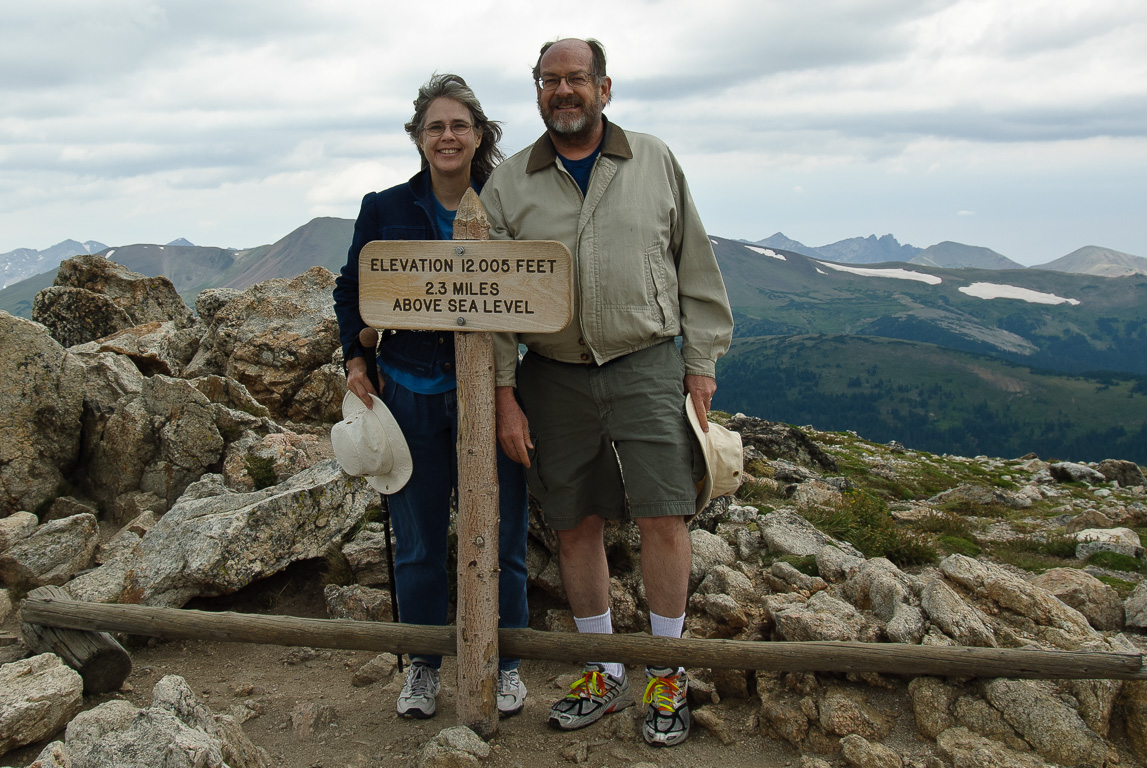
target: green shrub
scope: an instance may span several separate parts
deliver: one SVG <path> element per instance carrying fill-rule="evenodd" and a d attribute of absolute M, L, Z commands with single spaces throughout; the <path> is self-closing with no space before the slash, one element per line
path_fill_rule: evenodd
<path fill-rule="evenodd" d="M 1139 573 L 1144 572 L 1144 563 L 1133 556 L 1107 551 L 1097 551 L 1087 558 L 1087 564 L 1110 570 Z"/>
<path fill-rule="evenodd" d="M 978 557 L 981 553 L 983 549 L 973 541 L 968 538 L 954 535 L 943 535 L 938 538 L 938 543 L 949 553 L 965 555 L 971 557 Z"/>
<path fill-rule="evenodd" d="M 255 490 L 260 490 L 277 484 L 278 480 L 274 468 L 274 462 L 271 458 L 255 456 L 249 454 L 244 458 L 247 475 L 253 480 Z"/>
<path fill-rule="evenodd" d="M 883 501 L 866 491 L 856 489 L 843 492 L 841 505 L 825 510 L 818 509 L 806 512 L 805 517 L 822 532 L 853 544 L 868 558 L 885 557 L 899 565 L 912 565 L 935 561 L 936 552 L 920 537 L 911 535 L 897 528 Z"/>

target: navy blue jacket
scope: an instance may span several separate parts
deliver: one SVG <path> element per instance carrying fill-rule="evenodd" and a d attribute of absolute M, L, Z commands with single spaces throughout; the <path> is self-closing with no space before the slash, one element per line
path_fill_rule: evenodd
<path fill-rule="evenodd" d="M 433 195 L 429 169 L 424 169 L 407 182 L 381 192 L 370 192 L 363 198 L 346 264 L 337 278 L 333 294 L 344 359 L 349 360 L 367 354 L 358 341 L 359 332 L 366 326 L 359 313 L 359 254 L 365 244 L 375 240 L 439 240 L 441 236 L 435 224 Z M 430 377 L 435 366 L 448 373 L 453 372 L 454 356 L 454 333 L 450 331 L 420 331 L 400 330 L 387 332 L 379 330 L 383 338 L 378 357 L 392 366 L 419 376 Z M 474 184 L 476 191 L 480 191 L 480 185 Z"/>

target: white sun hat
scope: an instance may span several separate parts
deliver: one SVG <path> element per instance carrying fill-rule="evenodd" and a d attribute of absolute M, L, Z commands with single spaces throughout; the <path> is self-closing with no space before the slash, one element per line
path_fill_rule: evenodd
<path fill-rule="evenodd" d="M 347 391 L 342 404 L 343 420 L 333 426 L 331 436 L 335 457 L 346 474 L 363 477 L 371 486 L 384 494 L 393 494 L 405 485 L 412 473 L 412 458 L 402 432 L 393 415 L 377 396 L 371 395 L 373 407 L 369 409 L 356 395 Z"/>
<path fill-rule="evenodd" d="M 703 452 L 706 468 L 706 474 L 702 481 L 698 483 L 698 493 L 696 501 L 696 511 L 701 512 L 708 504 L 711 498 L 734 493 L 739 487 L 743 479 L 743 449 L 741 435 L 713 422 L 708 422 L 709 432 L 703 431 L 690 396 L 686 395 L 685 410 L 691 426 Z"/>

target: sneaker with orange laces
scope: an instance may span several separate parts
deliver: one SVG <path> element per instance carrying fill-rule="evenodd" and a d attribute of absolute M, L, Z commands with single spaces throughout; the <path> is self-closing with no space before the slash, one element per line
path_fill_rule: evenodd
<path fill-rule="evenodd" d="M 673 746 L 681 743 L 688 737 L 691 721 L 687 700 L 688 681 L 685 673 L 676 668 L 646 668 L 648 680 L 643 700 L 647 707 L 642 731 L 645 742 L 653 746 Z"/>
<path fill-rule="evenodd" d="M 627 677 L 624 673 L 620 679 L 606 673 L 601 665 L 592 663 L 585 666 L 583 675 L 571 685 L 571 692 L 553 704 L 549 712 L 548 722 L 551 727 L 563 730 L 574 730 L 594 723 L 606 714 L 619 711 L 633 704 Z"/>

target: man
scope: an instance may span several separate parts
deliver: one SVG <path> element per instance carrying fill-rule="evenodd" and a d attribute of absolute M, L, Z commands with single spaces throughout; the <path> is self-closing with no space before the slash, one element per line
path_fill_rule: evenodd
<path fill-rule="evenodd" d="M 619 129 L 601 114 L 612 93 L 603 48 L 596 40 L 565 39 L 544 45 L 534 71 L 538 108 L 548 131 L 533 145 L 497 167 L 481 196 L 496 239 L 557 240 L 567 244 L 576 261 L 574 319 L 565 330 L 552 334 L 499 334 L 495 340 L 497 435 L 505 454 L 527 467 L 528 482 L 559 542 L 560 570 L 580 632 L 610 633 L 609 571 L 602 537 L 606 520 L 635 519 L 642 538 L 641 566 L 653 635 L 680 637 L 683 628 L 691 552 L 686 520 L 696 511 L 697 484 L 705 465 L 682 408 L 687 391 L 703 426 L 715 388 L 715 360 L 727 350 L 732 332 L 731 312 L 718 266 L 677 161 L 660 139 Z M 560 729 L 577 729 L 632 703 L 624 666 L 616 663 L 590 663 L 570 694 L 550 708 L 549 723 Z M 687 682 L 682 668 L 647 668 L 645 738 L 650 744 L 672 746 L 688 736 Z M 518 342 L 529 348 L 518 371 Z"/>

